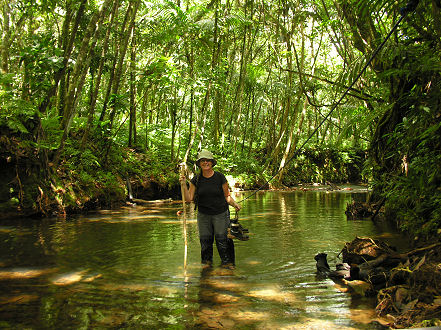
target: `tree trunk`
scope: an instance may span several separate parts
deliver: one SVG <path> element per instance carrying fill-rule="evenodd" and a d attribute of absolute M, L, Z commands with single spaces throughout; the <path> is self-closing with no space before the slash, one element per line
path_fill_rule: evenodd
<path fill-rule="evenodd" d="M 68 63 L 73 49 L 73 45 L 80 22 L 84 15 L 85 6 L 88 0 L 82 0 L 78 9 L 75 20 L 72 30 L 69 30 L 71 16 L 67 15 L 63 23 L 63 34 L 65 34 L 62 38 L 62 40 L 68 40 L 64 48 L 64 54 L 63 63 L 61 67 L 54 75 L 54 82 L 52 86 L 47 93 L 40 105 L 39 108 L 40 113 L 45 113 L 48 106 L 49 106 L 51 99 L 56 93 L 60 79 L 65 79 L 64 76 L 66 72 Z M 70 13 L 70 9 L 71 1 L 66 4 L 67 8 L 66 13 Z M 65 100 L 61 100 L 63 104 Z M 70 35 L 70 38 L 67 36 Z"/>
<path fill-rule="evenodd" d="M 123 24 L 121 31 L 120 50 L 115 70 L 115 74 L 113 82 L 111 91 L 112 95 L 117 96 L 119 92 L 119 88 L 123 71 L 124 65 L 124 61 L 127 50 L 131 32 L 133 28 L 136 16 L 137 11 L 139 7 L 140 1 L 138 0 L 133 0 L 129 2 L 128 10 L 127 8 L 125 21 L 129 22 L 128 28 Z M 113 101 L 109 119 L 110 121 L 110 129 L 112 129 L 115 116 L 116 115 L 117 105 Z"/>
<path fill-rule="evenodd" d="M 71 83 L 70 81 L 62 119 L 62 124 L 63 134 L 57 151 L 54 158 L 54 166 L 56 166 L 64 147 L 65 142 L 69 133 L 71 123 L 75 114 L 78 100 L 79 100 L 90 63 L 95 45 L 97 41 L 99 28 L 108 9 L 112 0 L 106 0 L 100 11 L 95 13 L 90 20 L 84 36 L 82 42 L 71 77 Z M 90 41 L 93 36 L 92 42 Z"/>
<path fill-rule="evenodd" d="M 135 30 L 135 26 L 132 27 L 131 44 L 131 50 L 130 73 L 130 109 L 129 132 L 129 137 L 128 146 L 132 148 L 132 138 L 135 145 L 136 145 L 136 106 L 135 102 L 136 98 L 136 75 L 135 77 L 136 71 L 136 43 Z"/>
<path fill-rule="evenodd" d="M 89 107 L 88 118 L 84 135 L 83 135 L 81 143 L 81 149 L 84 149 L 89 133 L 92 128 L 93 117 L 95 112 L 95 108 L 98 95 L 101 85 L 101 80 L 103 72 L 105 61 L 105 56 L 108 51 L 109 40 L 110 36 L 111 29 L 112 29 L 119 5 L 119 0 L 114 0 L 113 5 L 110 21 L 107 27 L 106 34 L 103 42 L 100 60 L 96 79 L 95 83 L 95 87 L 92 93 Z"/>

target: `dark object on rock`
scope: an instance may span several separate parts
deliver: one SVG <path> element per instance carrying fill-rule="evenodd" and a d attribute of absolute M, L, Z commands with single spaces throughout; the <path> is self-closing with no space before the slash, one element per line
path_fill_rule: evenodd
<path fill-rule="evenodd" d="M 329 277 L 334 280 L 338 280 L 343 279 L 349 280 L 351 279 L 350 270 L 351 268 L 349 264 L 345 263 L 340 263 L 336 265 L 336 270 L 329 273 Z"/>
<path fill-rule="evenodd" d="M 317 274 L 326 276 L 334 280 L 343 279 L 350 279 L 350 271 L 351 267 L 346 263 L 340 263 L 336 265 L 336 270 L 332 271 L 331 270 L 327 261 L 327 253 L 318 253 L 314 258 L 316 261 L 316 266 Z"/>
<path fill-rule="evenodd" d="M 316 264 L 317 274 L 321 275 L 325 275 L 327 276 L 330 272 L 331 271 L 329 266 L 327 262 L 327 254 L 325 253 L 319 253 L 313 258 L 316 260 Z"/>
<path fill-rule="evenodd" d="M 350 276 L 352 280 L 361 280 L 371 284 L 374 291 L 377 292 L 381 289 L 385 287 L 389 277 L 390 271 L 383 267 L 379 267 L 373 268 L 368 265 L 368 262 L 360 265 L 352 265 L 350 271 Z"/>

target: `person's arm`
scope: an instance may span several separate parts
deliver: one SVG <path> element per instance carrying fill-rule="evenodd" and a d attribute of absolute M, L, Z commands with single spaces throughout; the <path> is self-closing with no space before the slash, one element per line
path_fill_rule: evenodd
<path fill-rule="evenodd" d="M 226 200 L 228 204 L 236 209 L 236 211 L 239 211 L 241 208 L 241 206 L 231 197 L 228 184 L 227 182 L 223 184 L 222 187 L 224 194 Z"/>
<path fill-rule="evenodd" d="M 180 176 L 180 178 L 179 180 L 182 188 L 183 188 L 185 200 L 186 202 L 190 202 L 194 200 L 194 197 L 196 188 L 193 183 L 190 182 L 190 188 L 188 188 L 186 183 L 187 181 L 185 177 L 186 176 Z"/>

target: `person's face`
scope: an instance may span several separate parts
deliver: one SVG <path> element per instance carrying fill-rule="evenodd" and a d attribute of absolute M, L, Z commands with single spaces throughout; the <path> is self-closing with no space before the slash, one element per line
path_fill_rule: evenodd
<path fill-rule="evenodd" d="M 213 166 L 213 164 L 212 160 L 203 158 L 199 161 L 200 168 L 204 170 L 205 169 L 211 169 Z"/>

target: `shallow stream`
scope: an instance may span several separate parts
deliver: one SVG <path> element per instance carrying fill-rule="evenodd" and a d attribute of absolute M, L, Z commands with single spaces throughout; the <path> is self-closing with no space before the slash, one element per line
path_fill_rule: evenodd
<path fill-rule="evenodd" d="M 263 329 L 373 329 L 374 300 L 353 295 L 329 280 L 316 278 L 314 255 L 326 251 L 331 269 L 340 261 L 338 255 L 345 243 L 357 236 L 367 236 L 381 239 L 395 246 L 403 248 L 404 239 L 392 229 L 385 226 L 376 226 L 369 220 L 348 221 L 344 213 L 346 206 L 352 199 L 365 200 L 368 193 L 361 187 L 346 187 L 348 189 L 330 192 L 323 189 L 287 192 L 258 192 L 245 200 L 239 218 L 242 225 L 250 230 L 250 241 L 236 241 L 236 270 L 227 270 L 219 267 L 220 260 L 215 249 L 214 268 L 202 270 L 195 212 L 189 208 L 187 214 L 188 253 L 185 268 L 183 225 L 182 216 L 176 216 L 183 205 L 177 202 L 160 202 L 63 219 L 4 221 L 0 224 L 0 328 L 57 329 L 99 328 L 180 329 L 196 328 Z M 236 201 L 248 197 L 250 192 L 236 193 Z"/>

